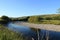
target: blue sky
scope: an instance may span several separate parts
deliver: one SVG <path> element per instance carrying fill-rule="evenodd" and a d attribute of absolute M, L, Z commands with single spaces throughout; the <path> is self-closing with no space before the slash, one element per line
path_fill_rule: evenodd
<path fill-rule="evenodd" d="M 48 14 L 52 14 L 56 13 L 57 9 L 60 8 L 60 0 L 0 0 L 0 16 L 5 15 L 11 17 L 15 17 L 24 16 L 37 15 Z"/>

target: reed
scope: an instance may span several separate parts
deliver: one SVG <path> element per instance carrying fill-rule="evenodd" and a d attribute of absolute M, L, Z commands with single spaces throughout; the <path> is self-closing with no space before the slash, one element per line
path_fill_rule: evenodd
<path fill-rule="evenodd" d="M 0 40 L 26 40 L 24 39 L 22 34 L 19 34 L 15 32 L 8 30 L 7 28 L 0 24 Z"/>

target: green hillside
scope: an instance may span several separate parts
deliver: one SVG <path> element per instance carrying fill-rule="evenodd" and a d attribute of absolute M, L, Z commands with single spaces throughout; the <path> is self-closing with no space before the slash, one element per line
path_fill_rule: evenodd
<path fill-rule="evenodd" d="M 20 17 L 14 18 L 8 18 L 4 19 L 3 17 L 3 20 L 1 19 L 2 17 L 0 19 L 0 23 L 2 21 L 4 23 L 11 21 L 9 20 L 14 21 L 23 21 L 33 23 L 46 24 L 56 24 L 60 25 L 60 14 L 52 14 L 48 15 L 41 15 L 29 16 Z M 7 20 L 8 20 L 8 21 L 7 22 Z"/>
<path fill-rule="evenodd" d="M 42 15 L 30 16 L 28 20 L 28 22 L 35 23 L 46 24 L 58 24 L 59 26 L 60 22 L 60 14 L 52 14 L 50 15 Z"/>
<path fill-rule="evenodd" d="M 14 22 L 15 21 L 23 21 L 32 23 L 45 24 L 56 24 L 60 25 L 60 14 L 52 14 L 48 15 L 38 15 L 30 16 L 26 16 L 22 17 L 12 18 Z"/>

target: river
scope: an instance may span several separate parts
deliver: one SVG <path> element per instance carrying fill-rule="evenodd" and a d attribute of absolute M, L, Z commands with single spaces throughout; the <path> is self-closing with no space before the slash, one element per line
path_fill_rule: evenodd
<path fill-rule="evenodd" d="M 20 25 L 15 24 L 11 22 L 11 24 L 10 22 L 7 26 L 8 29 L 19 33 L 22 33 L 24 36 L 34 38 L 36 40 L 37 40 L 38 37 L 36 32 L 30 28 L 26 26 Z M 49 40 L 60 40 L 60 32 L 52 31 L 44 30 L 40 29 L 39 32 L 39 36 L 40 40 L 46 40 L 47 36 L 48 33 L 48 36 Z"/>

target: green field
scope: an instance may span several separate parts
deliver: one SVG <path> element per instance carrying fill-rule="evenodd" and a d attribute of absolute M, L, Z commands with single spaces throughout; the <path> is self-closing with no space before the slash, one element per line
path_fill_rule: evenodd
<path fill-rule="evenodd" d="M 43 24 L 51 24 L 60 25 L 60 20 L 42 20 L 42 22 L 38 22 L 38 23 Z"/>

